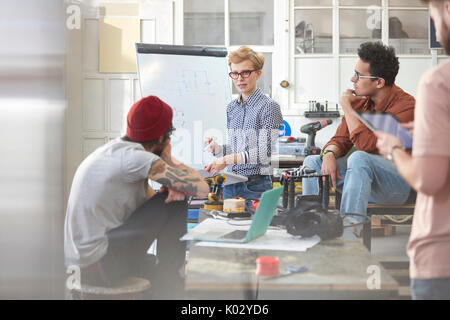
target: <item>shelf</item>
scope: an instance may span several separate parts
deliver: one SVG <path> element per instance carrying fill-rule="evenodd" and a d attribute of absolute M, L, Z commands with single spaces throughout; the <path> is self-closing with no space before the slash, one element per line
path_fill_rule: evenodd
<path fill-rule="evenodd" d="M 339 118 L 340 116 L 340 115 L 339 111 L 305 111 L 304 116 L 307 118 Z"/>

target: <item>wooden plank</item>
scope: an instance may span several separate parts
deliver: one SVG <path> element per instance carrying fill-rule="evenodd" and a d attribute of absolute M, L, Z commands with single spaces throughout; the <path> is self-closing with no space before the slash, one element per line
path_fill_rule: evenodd
<path fill-rule="evenodd" d="M 395 226 L 387 225 L 383 225 L 385 226 L 373 227 L 371 229 L 371 236 L 374 237 L 384 237 L 391 236 L 395 235 Z"/>

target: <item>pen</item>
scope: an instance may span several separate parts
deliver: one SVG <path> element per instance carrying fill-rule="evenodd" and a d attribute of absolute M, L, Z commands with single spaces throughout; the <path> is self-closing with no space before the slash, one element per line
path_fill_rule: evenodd
<path fill-rule="evenodd" d="M 302 273 L 308 271 L 308 268 L 305 266 L 295 267 L 297 266 L 291 266 L 287 267 L 285 272 L 284 273 L 276 274 L 278 275 L 268 276 L 264 277 L 264 280 L 274 279 L 275 278 L 279 278 L 290 275 L 298 273 Z"/>
<path fill-rule="evenodd" d="M 210 147 L 212 143 L 216 141 L 216 137 L 212 137 L 210 143 L 206 146 L 204 150 L 205 152 L 210 150 Z"/>

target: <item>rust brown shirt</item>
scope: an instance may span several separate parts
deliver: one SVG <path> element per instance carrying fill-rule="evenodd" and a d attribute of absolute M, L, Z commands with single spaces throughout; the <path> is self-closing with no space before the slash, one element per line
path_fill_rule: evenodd
<path fill-rule="evenodd" d="M 413 121 L 414 115 L 415 100 L 413 96 L 405 92 L 400 88 L 394 84 L 389 93 L 376 107 L 371 99 L 369 98 L 359 101 L 352 106 L 354 110 L 359 112 L 368 111 L 375 111 L 390 112 L 402 123 Z M 329 145 L 333 145 L 337 146 L 344 156 L 354 145 L 357 151 L 358 150 L 374 154 L 380 154 L 376 146 L 377 139 L 373 132 L 362 123 L 350 134 L 346 121 L 345 116 L 342 119 L 341 123 L 338 127 L 336 133 L 324 147 L 323 150 Z"/>

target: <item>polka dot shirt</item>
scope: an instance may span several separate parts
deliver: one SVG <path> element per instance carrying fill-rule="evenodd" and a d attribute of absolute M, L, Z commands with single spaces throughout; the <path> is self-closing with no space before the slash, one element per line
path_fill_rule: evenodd
<path fill-rule="evenodd" d="M 278 136 L 279 130 L 283 123 L 283 120 L 279 104 L 262 93 L 259 88 L 242 103 L 240 97 L 230 102 L 227 107 L 227 119 L 228 139 L 227 144 L 222 146 L 222 151 L 215 156 L 224 156 L 228 154 L 240 153 L 244 162 L 243 164 L 235 164 L 227 166 L 227 171 L 246 176 L 266 174 L 270 174 L 270 162 L 271 152 Z"/>

